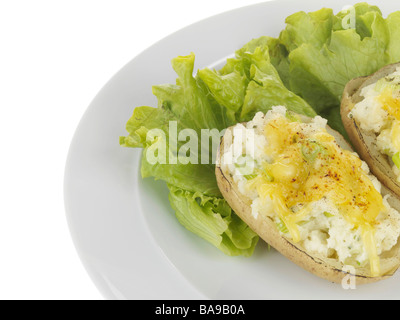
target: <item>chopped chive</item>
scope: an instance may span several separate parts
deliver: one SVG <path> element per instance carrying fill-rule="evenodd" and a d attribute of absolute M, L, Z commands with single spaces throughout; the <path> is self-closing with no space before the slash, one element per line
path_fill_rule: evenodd
<path fill-rule="evenodd" d="M 272 182 L 274 181 L 274 177 L 270 174 L 268 172 L 264 171 L 263 174 L 264 176 L 268 182 Z"/>
<path fill-rule="evenodd" d="M 304 144 L 302 144 L 301 149 L 302 154 L 305 160 L 309 162 L 314 162 L 318 156 L 323 150 L 323 148 L 319 143 L 312 141 L 308 141 Z"/>
<path fill-rule="evenodd" d="M 244 177 L 245 179 L 250 180 L 254 179 L 259 175 L 255 174 L 250 174 L 252 175 L 244 175 Z"/>
<path fill-rule="evenodd" d="M 334 215 L 328 212 L 324 212 L 323 214 L 328 218 L 330 218 L 334 216 Z"/>
<path fill-rule="evenodd" d="M 302 226 L 308 223 L 309 221 L 302 220 L 302 221 L 297 222 L 297 225 Z"/>

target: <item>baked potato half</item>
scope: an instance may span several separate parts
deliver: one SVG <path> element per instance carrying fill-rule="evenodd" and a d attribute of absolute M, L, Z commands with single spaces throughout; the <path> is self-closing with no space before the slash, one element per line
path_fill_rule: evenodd
<path fill-rule="evenodd" d="M 395 74 L 400 66 L 400 63 L 386 66 L 370 76 L 362 77 L 351 80 L 345 87 L 341 103 L 341 107 L 340 111 L 343 124 L 354 148 L 359 155 L 361 159 L 367 163 L 372 173 L 389 189 L 397 195 L 400 195 L 400 177 L 398 169 L 394 163 L 393 158 L 398 152 L 391 141 L 396 129 L 392 122 L 398 122 L 396 113 L 395 115 L 396 110 L 386 110 L 384 106 L 385 96 L 379 101 L 382 94 L 386 95 L 388 90 L 392 89 L 397 90 L 397 80 L 394 87 L 384 85 L 385 79 L 389 80 L 387 84 L 393 83 Z"/>
<path fill-rule="evenodd" d="M 220 144 L 216 164 L 216 177 L 221 193 L 238 216 L 267 243 L 300 267 L 320 277 L 335 283 L 341 283 L 346 276 L 355 275 L 357 284 L 371 283 L 390 277 L 400 265 L 400 249 L 399 240 L 400 230 L 399 199 L 391 195 L 390 191 L 369 175 L 367 166 L 351 151 L 351 147 L 340 134 L 328 127 L 322 118 L 312 119 L 288 113 L 284 107 L 275 107 L 265 115 L 260 113 L 250 122 L 228 128 Z M 362 224 L 379 224 L 385 227 L 391 225 L 390 230 L 363 231 Z M 250 137 L 237 139 L 236 129 L 242 132 L 248 130 L 257 130 Z M 371 210 L 353 212 L 350 210 L 359 205 L 360 207 L 369 205 Z M 235 153 L 235 147 L 240 146 L 244 150 Z M 369 220 L 359 215 L 364 213 L 369 216 Z M 252 146 L 248 146 L 250 140 L 256 141 Z M 354 194 L 348 194 L 353 187 Z M 254 153 L 249 157 L 249 149 Z M 380 200 L 381 206 L 375 206 Z"/>

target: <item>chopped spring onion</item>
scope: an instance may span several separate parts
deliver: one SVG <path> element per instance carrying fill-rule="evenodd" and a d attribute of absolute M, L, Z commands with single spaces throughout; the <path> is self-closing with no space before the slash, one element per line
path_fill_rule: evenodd
<path fill-rule="evenodd" d="M 245 176 L 249 176 L 249 177 L 254 175 L 255 165 L 256 167 L 256 162 L 251 156 L 247 155 L 243 155 L 238 158 L 236 164 L 235 162 L 235 166 L 241 174 Z"/>
<path fill-rule="evenodd" d="M 314 162 L 318 156 L 323 150 L 323 147 L 318 143 L 314 141 L 307 141 L 306 144 L 302 144 L 301 149 L 302 154 L 305 160 L 309 162 Z"/>
<path fill-rule="evenodd" d="M 244 177 L 246 180 L 250 180 L 254 179 L 259 175 L 255 174 L 250 174 L 252 175 L 244 175 Z"/>
<path fill-rule="evenodd" d="M 298 115 L 297 115 L 294 113 L 290 111 L 287 111 L 286 113 L 286 117 L 289 121 L 294 122 L 301 122 L 301 120 Z"/>
<path fill-rule="evenodd" d="M 263 176 L 265 177 L 268 182 L 272 182 L 274 181 L 274 177 L 268 172 L 265 170 L 263 172 Z"/>
<path fill-rule="evenodd" d="M 276 224 L 278 229 L 281 233 L 288 233 L 289 231 L 287 227 L 284 222 L 283 222 L 280 218 Z"/>
<path fill-rule="evenodd" d="M 311 221 L 303 220 L 302 220 L 296 223 L 298 224 L 296 225 L 303 226 Z"/>
<path fill-rule="evenodd" d="M 330 218 L 334 216 L 334 215 L 328 212 L 324 212 L 323 214 L 328 218 Z"/>
<path fill-rule="evenodd" d="M 394 163 L 397 167 L 398 168 L 400 169 L 400 152 L 396 153 L 392 158 L 392 159 Z"/>

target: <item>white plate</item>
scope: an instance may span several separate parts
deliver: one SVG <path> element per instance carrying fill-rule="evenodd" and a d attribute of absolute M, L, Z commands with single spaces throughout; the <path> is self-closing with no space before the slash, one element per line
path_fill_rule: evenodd
<path fill-rule="evenodd" d="M 349 290 L 316 277 L 301 269 L 273 250 L 268 251 L 266 245 L 259 244 L 252 258 L 233 258 L 225 256 L 209 244 L 184 229 L 176 220 L 168 202 L 166 188 L 162 182 L 156 182 L 151 179 L 141 180 L 139 173 L 141 151 L 119 147 L 118 137 L 126 134 L 124 128 L 135 106 L 147 105 L 156 106 L 156 100 L 150 91 L 153 84 L 174 83 L 176 77 L 169 62 L 172 58 L 192 52 L 196 53 L 196 68 L 219 65 L 236 50 L 253 38 L 264 35 L 277 36 L 284 27 L 284 21 L 287 16 L 300 10 L 313 11 L 325 6 L 340 10 L 352 1 L 293 1 L 270 2 L 246 7 L 216 16 L 190 26 L 166 38 L 140 54 L 115 75 L 96 97 L 83 117 L 73 139 L 67 161 L 65 177 L 65 201 L 67 216 L 73 239 L 80 256 L 92 279 L 107 299 L 285 299 L 400 299 L 400 274 L 386 281 Z M 378 1 L 384 15 L 399 9 L 397 1 Z"/>

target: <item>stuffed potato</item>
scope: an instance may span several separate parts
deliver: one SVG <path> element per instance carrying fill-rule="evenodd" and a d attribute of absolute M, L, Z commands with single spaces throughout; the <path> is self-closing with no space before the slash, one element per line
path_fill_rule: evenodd
<path fill-rule="evenodd" d="M 224 197 L 236 213 L 266 242 L 298 265 L 322 278 L 339 283 L 347 273 L 347 266 L 352 266 L 359 284 L 377 281 L 391 276 L 400 265 L 400 215 L 396 208 L 400 208 L 399 200 L 390 193 L 369 171 L 367 164 L 360 160 L 341 136 L 327 126 L 327 121 L 318 116 L 312 119 L 288 112 L 284 107 L 275 107 L 266 114 L 258 113 L 252 121 L 229 128 L 221 141 L 217 159 L 216 174 L 218 185 Z"/>
<path fill-rule="evenodd" d="M 353 144 L 355 149 L 363 160 L 367 162 L 373 173 L 382 183 L 396 194 L 400 196 L 400 64 L 393 64 L 383 68 L 371 76 L 354 79 L 348 83 L 344 91 L 341 106 L 341 117 L 346 130 Z"/>

